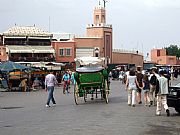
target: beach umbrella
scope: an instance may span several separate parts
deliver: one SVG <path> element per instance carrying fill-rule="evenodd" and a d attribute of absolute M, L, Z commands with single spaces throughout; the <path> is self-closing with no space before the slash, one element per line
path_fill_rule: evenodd
<path fill-rule="evenodd" d="M 10 72 L 15 70 L 19 70 L 23 71 L 21 70 L 31 69 L 29 67 L 22 65 L 11 61 L 7 61 L 0 64 L 0 70 L 3 72 Z"/>

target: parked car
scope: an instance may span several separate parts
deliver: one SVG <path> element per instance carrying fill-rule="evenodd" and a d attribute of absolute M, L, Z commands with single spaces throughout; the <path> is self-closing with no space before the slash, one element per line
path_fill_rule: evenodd
<path fill-rule="evenodd" d="M 170 86 L 169 89 L 169 93 L 167 97 L 167 103 L 169 107 L 171 107 L 175 108 L 175 109 L 179 114 L 180 112 L 180 83 L 179 83 L 174 86 Z"/>

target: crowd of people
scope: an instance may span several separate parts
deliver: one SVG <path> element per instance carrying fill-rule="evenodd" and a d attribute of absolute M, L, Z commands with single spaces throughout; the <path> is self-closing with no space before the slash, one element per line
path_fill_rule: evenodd
<path fill-rule="evenodd" d="M 123 82 L 125 82 L 125 87 L 127 91 L 128 95 L 128 106 L 130 106 L 134 107 L 138 104 L 142 104 L 142 98 L 141 96 L 143 92 L 144 98 L 144 102 L 145 106 L 149 106 L 155 105 L 156 107 L 156 114 L 157 116 L 161 115 L 162 106 L 164 107 L 165 111 L 167 114 L 167 116 L 170 116 L 170 112 L 167 104 L 167 100 L 168 88 L 171 84 L 171 79 L 177 78 L 178 77 L 178 73 L 172 72 L 171 70 L 167 70 L 163 69 L 159 70 L 158 69 L 154 67 L 151 71 L 147 72 L 148 71 L 144 72 L 141 71 L 141 67 L 137 67 L 137 70 L 132 69 L 132 70 L 123 73 Z M 173 74 L 173 78 L 172 76 Z"/>

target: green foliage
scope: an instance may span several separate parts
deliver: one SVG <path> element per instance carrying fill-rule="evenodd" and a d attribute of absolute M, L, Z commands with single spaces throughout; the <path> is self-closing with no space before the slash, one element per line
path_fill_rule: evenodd
<path fill-rule="evenodd" d="M 165 48 L 167 52 L 167 55 L 172 56 L 176 56 L 179 60 L 180 56 L 180 47 L 179 49 L 178 45 L 170 45 L 170 46 Z"/>

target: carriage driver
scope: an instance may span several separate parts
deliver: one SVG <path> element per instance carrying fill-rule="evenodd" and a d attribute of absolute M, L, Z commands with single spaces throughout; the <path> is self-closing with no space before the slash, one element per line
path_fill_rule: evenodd
<path fill-rule="evenodd" d="M 65 90 L 67 85 L 70 85 L 70 81 L 71 79 L 70 75 L 68 71 L 66 71 L 62 78 L 63 82 L 64 80 L 63 90 L 63 94 L 65 94 Z M 69 92 L 68 91 L 68 93 L 69 93 Z"/>

